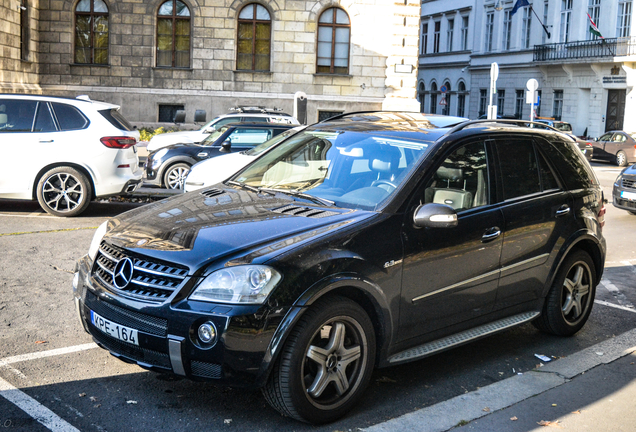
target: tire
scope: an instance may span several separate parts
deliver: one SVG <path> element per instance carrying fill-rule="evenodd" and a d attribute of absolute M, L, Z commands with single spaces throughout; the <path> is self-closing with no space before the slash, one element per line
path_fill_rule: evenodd
<path fill-rule="evenodd" d="M 627 158 L 626 154 L 622 151 L 620 151 L 616 154 L 615 159 L 615 164 L 619 166 L 620 167 L 624 167 L 628 165 Z"/>
<path fill-rule="evenodd" d="M 628 213 L 632 215 L 636 215 L 636 211 L 628 211 Z"/>
<path fill-rule="evenodd" d="M 165 188 L 172 189 L 184 189 L 185 180 L 190 170 L 191 166 L 186 163 L 176 163 L 168 168 L 164 174 L 163 179 L 163 184 Z"/>
<path fill-rule="evenodd" d="M 533 323 L 539 330 L 549 333 L 562 336 L 572 336 L 581 329 L 587 320 L 592 310 L 597 282 L 595 280 L 595 267 L 593 261 L 586 252 L 580 250 L 573 253 L 565 259 L 547 296 L 543 308 L 542 313 Z"/>
<path fill-rule="evenodd" d="M 63 217 L 73 217 L 78 215 L 85 211 L 89 204 L 92 196 L 92 187 L 90 182 L 86 176 L 76 169 L 65 166 L 61 166 L 52 169 L 46 172 L 38 181 L 36 194 L 39 203 L 43 210 L 52 215 Z"/>
<path fill-rule="evenodd" d="M 332 422 L 349 412 L 361 397 L 370 380 L 373 369 L 376 349 L 374 328 L 366 312 L 356 303 L 349 299 L 337 296 L 318 301 L 303 315 L 289 336 L 263 390 L 263 394 L 270 405 L 284 415 L 306 422 L 317 424 Z"/>

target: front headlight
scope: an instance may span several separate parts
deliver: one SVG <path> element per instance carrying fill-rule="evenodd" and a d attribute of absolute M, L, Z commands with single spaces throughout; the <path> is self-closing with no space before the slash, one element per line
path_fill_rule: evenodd
<path fill-rule="evenodd" d="M 614 183 L 614 186 L 619 187 L 620 187 L 622 178 L 622 174 L 620 174 L 616 179 Z"/>
<path fill-rule="evenodd" d="M 93 237 L 91 244 L 89 248 L 88 254 L 91 260 L 94 261 L 100 246 L 101 242 L 107 231 L 108 227 L 108 222 L 106 221 L 99 226 L 96 231 Z"/>
<path fill-rule="evenodd" d="M 196 288 L 189 298 L 193 300 L 239 304 L 262 304 L 281 278 L 280 274 L 270 267 L 262 265 L 247 265 L 220 269 L 207 276 Z"/>

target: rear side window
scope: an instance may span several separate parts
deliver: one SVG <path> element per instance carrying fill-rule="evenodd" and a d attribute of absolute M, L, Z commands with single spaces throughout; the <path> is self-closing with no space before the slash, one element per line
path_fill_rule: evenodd
<path fill-rule="evenodd" d="M 75 107 L 71 105 L 53 102 L 51 104 L 55 113 L 55 115 L 62 131 L 68 131 L 85 129 L 89 124 L 88 119 Z"/>
<path fill-rule="evenodd" d="M 99 113 L 115 127 L 121 130 L 131 131 L 134 129 L 133 127 L 118 110 L 113 108 L 108 110 L 100 110 Z"/>
<path fill-rule="evenodd" d="M 594 172 L 582 153 L 575 143 L 559 139 L 554 137 L 550 143 L 538 139 L 537 142 L 561 176 L 562 181 L 565 183 L 568 189 L 573 189 L 586 188 L 592 185 L 598 185 L 599 182 Z"/>
<path fill-rule="evenodd" d="M 37 105 L 37 101 L 33 100 L 9 99 L 0 99 L 0 133 L 9 132 L 31 132 L 33 127 L 35 114 Z"/>
<path fill-rule="evenodd" d="M 50 108 L 48 103 L 44 102 L 39 102 L 38 107 L 37 114 L 35 123 L 34 132 L 52 132 L 57 131 Z"/>

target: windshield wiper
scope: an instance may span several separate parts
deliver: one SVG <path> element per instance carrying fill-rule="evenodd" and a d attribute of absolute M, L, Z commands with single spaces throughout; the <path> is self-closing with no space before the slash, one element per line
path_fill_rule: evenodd
<path fill-rule="evenodd" d="M 237 186 L 250 191 L 257 193 L 265 192 L 270 194 L 271 195 L 275 195 L 275 193 L 271 191 L 267 190 L 265 190 L 262 188 L 258 188 L 248 185 L 244 183 L 229 180 L 225 183 L 232 185 Z"/>
<path fill-rule="evenodd" d="M 301 192 L 297 190 L 286 189 L 266 188 L 261 187 L 259 190 L 269 192 L 277 192 L 289 195 L 296 197 L 307 199 L 314 202 L 324 205 L 330 206 L 334 206 L 336 202 L 326 199 L 322 198 Z"/>

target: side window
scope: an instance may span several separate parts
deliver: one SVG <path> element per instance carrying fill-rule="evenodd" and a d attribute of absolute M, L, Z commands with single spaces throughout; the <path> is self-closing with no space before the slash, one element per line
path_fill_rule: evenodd
<path fill-rule="evenodd" d="M 228 138 L 233 145 L 248 146 L 253 146 L 261 143 L 266 141 L 272 137 L 272 133 L 271 129 L 238 129 L 232 132 Z"/>
<path fill-rule="evenodd" d="M 264 117 L 257 117 L 253 116 L 255 117 L 245 117 L 241 120 L 246 122 L 261 123 L 266 123 L 268 122 L 268 118 Z"/>
<path fill-rule="evenodd" d="M 559 184 L 549 166 L 543 156 L 540 153 L 538 158 L 540 175 L 541 182 L 541 186 L 543 191 L 559 189 Z"/>
<path fill-rule="evenodd" d="M 38 107 L 37 114 L 35 123 L 34 132 L 53 132 L 57 131 L 49 106 L 46 102 L 39 102 Z"/>
<path fill-rule="evenodd" d="M 223 125 L 230 123 L 235 123 L 240 122 L 240 118 L 238 117 L 229 117 L 220 120 L 213 124 L 212 126 L 215 130 L 219 130 Z"/>
<path fill-rule="evenodd" d="M 0 100 L 0 132 L 31 132 L 32 130 L 37 105 L 37 101 L 31 100 L 8 99 L 4 100 Z"/>
<path fill-rule="evenodd" d="M 613 140 L 614 142 L 618 142 L 620 143 L 626 141 L 626 137 L 622 134 L 618 133 L 616 133 Z"/>
<path fill-rule="evenodd" d="M 598 140 L 599 141 L 610 141 L 613 134 L 609 133 L 601 136 Z"/>
<path fill-rule="evenodd" d="M 549 169 L 545 161 L 539 162 L 532 140 L 528 139 L 502 139 L 497 142 L 497 149 L 503 184 L 503 190 L 504 200 L 509 200 L 514 198 L 541 192 L 542 188 L 542 179 L 546 182 L 547 189 L 552 187 L 557 182 L 552 175 L 552 180 L 548 175 Z"/>
<path fill-rule="evenodd" d="M 475 142 L 460 147 L 448 156 L 437 170 L 425 189 L 425 203 L 437 203 L 446 204 L 459 211 L 481 206 L 487 205 L 489 195 L 487 154 L 485 142 Z"/>
<path fill-rule="evenodd" d="M 88 126 L 89 122 L 79 110 L 73 106 L 59 103 L 51 103 L 52 106 L 59 124 L 62 131 L 67 131 L 84 129 Z"/>

